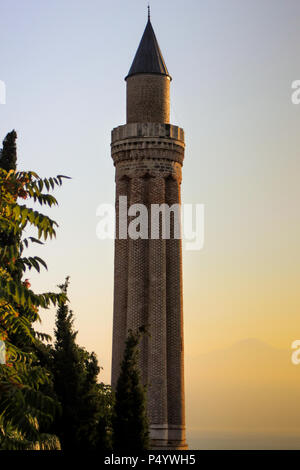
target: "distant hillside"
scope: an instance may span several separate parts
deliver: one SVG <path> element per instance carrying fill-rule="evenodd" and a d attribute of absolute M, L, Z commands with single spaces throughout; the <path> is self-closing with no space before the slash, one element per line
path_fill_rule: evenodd
<path fill-rule="evenodd" d="M 277 436 L 276 446 L 280 444 L 280 436 L 300 436 L 300 365 L 296 366 L 291 363 L 291 350 L 282 350 L 274 348 L 256 339 L 246 339 L 235 344 L 227 349 L 215 351 L 192 358 L 186 358 L 187 404 L 187 423 L 189 427 L 204 438 L 208 434 L 227 436 L 232 447 L 232 435 L 245 434 L 254 433 L 254 440 L 260 433 L 263 440 L 267 436 Z M 189 382 L 190 370 L 198 371 L 197 380 Z M 291 437 L 291 442 L 299 442 Z M 269 445 L 274 446 L 273 440 Z"/>

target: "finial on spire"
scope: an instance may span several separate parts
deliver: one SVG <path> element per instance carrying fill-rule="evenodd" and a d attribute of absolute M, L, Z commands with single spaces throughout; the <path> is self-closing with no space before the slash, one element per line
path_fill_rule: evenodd
<path fill-rule="evenodd" d="M 150 3 L 148 3 L 148 21 L 150 21 Z"/>

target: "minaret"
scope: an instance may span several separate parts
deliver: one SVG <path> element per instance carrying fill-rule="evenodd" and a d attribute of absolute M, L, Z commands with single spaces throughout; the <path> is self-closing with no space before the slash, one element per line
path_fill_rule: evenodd
<path fill-rule="evenodd" d="M 174 237 L 176 216 L 171 217 L 171 237 L 165 240 L 161 232 L 158 239 L 130 239 L 119 233 L 120 196 L 127 196 L 127 207 L 133 204 L 143 204 L 150 210 L 153 204 L 180 204 L 181 171 L 184 157 L 184 130 L 170 123 L 170 77 L 152 27 L 148 9 L 148 22 L 127 77 L 127 123 L 114 129 L 112 133 L 111 151 L 116 171 L 116 236 L 115 245 L 112 386 L 115 387 L 120 371 L 126 337 L 129 329 L 136 331 L 140 326 L 148 326 L 149 336 L 144 337 L 140 345 L 140 366 L 143 382 L 148 385 L 147 394 L 151 444 L 152 449 L 187 449 L 185 431 L 182 285 L 182 258 L 181 239 Z M 149 214 L 149 236 L 154 222 Z"/>

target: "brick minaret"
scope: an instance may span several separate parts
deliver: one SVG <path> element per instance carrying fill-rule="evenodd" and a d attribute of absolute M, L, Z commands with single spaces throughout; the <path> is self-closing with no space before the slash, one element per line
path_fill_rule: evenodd
<path fill-rule="evenodd" d="M 150 336 L 143 338 L 140 347 L 140 365 L 143 382 L 149 385 L 147 395 L 151 442 L 152 448 L 171 449 L 186 449 L 185 430 L 183 347 L 182 268 L 181 240 L 174 237 L 174 228 L 171 223 L 171 239 L 165 239 L 160 235 L 158 239 L 124 239 L 119 236 L 119 196 L 126 196 L 128 205 L 139 203 L 150 209 L 152 204 L 166 204 L 170 206 L 180 203 L 181 170 L 184 156 L 184 133 L 182 129 L 169 123 L 170 117 L 170 85 L 171 79 L 159 48 L 149 17 L 143 36 L 126 80 L 127 86 L 127 123 L 112 130 L 112 156 L 116 170 L 116 229 L 115 252 L 112 384 L 114 388 L 118 378 L 128 329 L 136 330 L 141 326 L 148 325 Z M 149 233 L 151 233 L 151 216 L 149 216 Z M 174 226 L 175 216 L 172 220 Z"/>

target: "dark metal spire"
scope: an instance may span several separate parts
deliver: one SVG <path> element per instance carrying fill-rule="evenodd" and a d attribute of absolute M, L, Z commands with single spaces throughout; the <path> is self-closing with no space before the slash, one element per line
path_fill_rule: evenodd
<path fill-rule="evenodd" d="M 125 79 L 125 80 L 130 76 L 143 73 L 158 74 L 163 75 L 170 76 L 165 63 L 156 38 L 150 19 L 150 5 L 148 5 L 148 21 L 141 40 L 132 64 L 128 74 Z"/>

